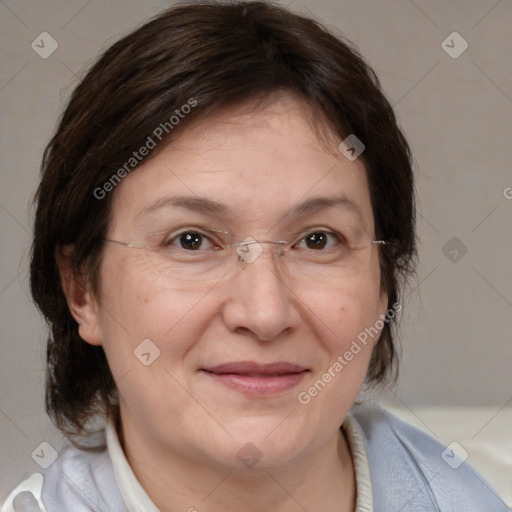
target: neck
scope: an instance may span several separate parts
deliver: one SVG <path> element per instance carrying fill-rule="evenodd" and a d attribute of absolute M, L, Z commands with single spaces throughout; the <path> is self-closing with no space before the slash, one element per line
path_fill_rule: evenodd
<path fill-rule="evenodd" d="M 131 468 L 140 483 L 157 508 L 162 512 L 213 512 L 243 510 L 249 507 L 252 512 L 296 512 L 300 510 L 322 510 L 328 512 L 355 512 L 356 488 L 354 469 L 349 447 L 340 429 L 314 453 L 306 455 L 283 467 L 261 468 L 257 465 L 250 469 L 222 467 L 185 457 L 181 454 L 156 448 L 147 437 L 128 428 L 123 428 L 123 447 Z"/>

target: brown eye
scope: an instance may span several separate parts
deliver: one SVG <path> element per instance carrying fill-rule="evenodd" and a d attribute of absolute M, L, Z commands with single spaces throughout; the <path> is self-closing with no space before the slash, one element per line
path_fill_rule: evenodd
<path fill-rule="evenodd" d="M 164 248 L 178 247 L 177 248 L 189 251 L 196 251 L 208 249 L 212 246 L 212 243 L 206 235 L 196 231 L 184 231 L 166 239 L 163 244 Z"/>
<path fill-rule="evenodd" d="M 305 237 L 301 239 L 298 245 L 299 248 L 306 249 L 316 250 L 329 249 L 334 245 L 339 242 L 338 237 L 333 233 L 322 231 L 312 232 L 308 233 Z"/>
<path fill-rule="evenodd" d="M 320 232 L 308 234 L 305 240 L 308 248 L 313 249 L 322 249 L 326 246 L 327 242 L 327 234 Z"/>
<path fill-rule="evenodd" d="M 179 240 L 181 248 L 193 250 L 197 250 L 201 247 L 202 239 L 203 238 L 201 234 L 194 232 L 186 232 L 188 233 L 183 233 L 179 236 Z"/>

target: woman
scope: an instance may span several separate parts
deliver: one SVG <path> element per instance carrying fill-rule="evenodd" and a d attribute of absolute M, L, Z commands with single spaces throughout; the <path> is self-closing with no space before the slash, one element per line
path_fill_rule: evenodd
<path fill-rule="evenodd" d="M 214 511 L 220 510 L 283 511 L 506 511 L 505 506 L 483 480 L 464 463 L 454 470 L 441 459 L 442 445 L 376 407 L 353 406 L 361 388 L 382 384 L 396 378 L 395 317 L 401 308 L 399 290 L 413 270 L 415 251 L 413 179 L 408 146 L 373 73 L 353 48 L 311 20 L 264 2 L 211 3 L 173 7 L 108 49 L 76 89 L 43 158 L 31 268 L 32 296 L 51 326 L 48 342 L 47 409 L 55 424 L 74 441 L 42 475 L 34 475 L 14 491 L 3 510 Z M 103 417 L 106 421 L 104 445 L 82 447 Z"/>

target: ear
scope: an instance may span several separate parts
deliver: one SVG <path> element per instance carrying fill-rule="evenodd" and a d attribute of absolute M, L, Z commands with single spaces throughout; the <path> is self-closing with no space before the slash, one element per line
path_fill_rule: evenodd
<path fill-rule="evenodd" d="M 74 248 L 71 244 L 57 249 L 57 260 L 62 288 L 71 314 L 78 324 L 80 337 L 90 344 L 98 346 L 102 344 L 102 338 L 99 323 L 99 305 L 93 293 L 91 285 L 86 275 L 77 273 L 72 266 L 72 260 Z"/>

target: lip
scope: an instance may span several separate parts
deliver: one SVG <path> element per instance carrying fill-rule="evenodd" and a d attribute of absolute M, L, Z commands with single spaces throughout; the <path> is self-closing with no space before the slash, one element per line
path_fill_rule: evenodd
<path fill-rule="evenodd" d="M 248 361 L 228 363 L 201 369 L 206 375 L 215 381 L 225 386 L 238 391 L 247 395 L 258 396 L 264 396 L 276 394 L 289 390 L 297 385 L 310 370 L 302 366 L 285 362 L 279 362 L 267 364 L 260 364 Z"/>

